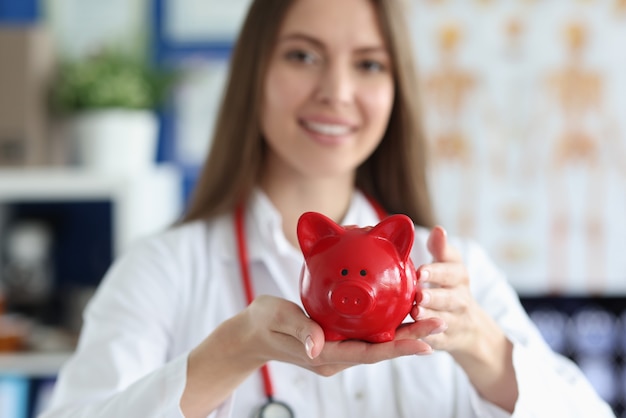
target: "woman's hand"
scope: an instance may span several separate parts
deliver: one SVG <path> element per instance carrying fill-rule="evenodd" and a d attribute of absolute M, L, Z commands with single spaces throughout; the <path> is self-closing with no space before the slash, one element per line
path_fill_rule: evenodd
<path fill-rule="evenodd" d="M 420 266 L 418 270 L 420 280 L 425 286 L 421 301 L 411 314 L 414 319 L 439 318 L 444 322 L 444 332 L 426 337 L 424 341 L 428 342 L 433 348 L 448 351 L 465 371 L 471 381 L 482 396 L 512 413 L 518 394 L 517 385 L 512 360 L 512 345 L 499 326 L 479 305 L 470 291 L 470 277 L 459 252 L 448 244 L 445 229 L 436 226 L 431 232 L 427 245 L 434 262 Z"/>
<path fill-rule="evenodd" d="M 266 362 L 272 360 L 286 362 L 303 367 L 324 376 L 331 376 L 351 366 L 359 364 L 369 364 L 401 356 L 429 354 L 433 349 L 421 339 L 441 330 L 442 321 L 437 318 L 421 319 L 411 323 L 403 324 L 397 329 L 395 339 L 389 342 L 376 344 L 358 341 L 325 342 L 323 329 L 307 316 L 298 305 L 280 298 L 269 296 L 259 296 L 241 313 L 225 321 L 206 338 L 188 355 L 187 382 L 181 401 L 181 408 L 187 417 L 205 417 L 219 405 L 246 378 Z"/>
<path fill-rule="evenodd" d="M 247 337 L 253 340 L 253 355 L 258 358 L 259 364 L 272 360 L 287 362 L 303 367 L 325 376 L 329 376 L 356 364 L 369 364 L 401 356 L 428 354 L 432 352 L 432 348 L 421 339 L 441 330 L 442 320 L 435 318 L 421 319 L 409 324 L 403 324 L 397 329 L 395 339 L 389 342 L 376 344 L 353 340 L 333 342 L 325 342 L 322 328 L 307 316 L 299 306 L 283 299 L 269 296 L 259 296 L 243 313 L 249 324 L 250 333 Z"/>
<path fill-rule="evenodd" d="M 430 336 L 426 340 L 433 348 L 447 351 L 453 354 L 475 349 L 477 343 L 480 339 L 485 323 L 491 320 L 474 299 L 470 290 L 470 278 L 461 256 L 455 248 L 448 244 L 445 229 L 436 226 L 431 232 L 427 244 L 428 249 L 433 257 L 433 263 L 423 265 L 418 268 L 419 280 L 425 286 L 419 306 L 412 311 L 413 319 L 434 317 L 442 319 L 447 329 L 438 335 Z"/>

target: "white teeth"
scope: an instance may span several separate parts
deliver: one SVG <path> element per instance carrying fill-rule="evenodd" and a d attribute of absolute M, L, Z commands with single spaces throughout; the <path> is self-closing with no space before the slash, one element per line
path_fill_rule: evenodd
<path fill-rule="evenodd" d="M 339 136 L 348 134 L 352 129 L 348 126 L 344 125 L 328 124 L 312 122 L 305 122 L 306 126 L 310 129 L 316 132 L 324 135 Z"/>

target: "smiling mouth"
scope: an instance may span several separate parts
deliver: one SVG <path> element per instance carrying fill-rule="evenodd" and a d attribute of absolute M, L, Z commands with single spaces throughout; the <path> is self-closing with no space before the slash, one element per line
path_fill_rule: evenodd
<path fill-rule="evenodd" d="M 336 137 L 345 136 L 351 134 L 353 131 L 353 127 L 348 125 L 340 124 L 335 124 L 323 123 L 307 121 L 302 121 L 303 127 L 312 132 L 320 135 Z"/>

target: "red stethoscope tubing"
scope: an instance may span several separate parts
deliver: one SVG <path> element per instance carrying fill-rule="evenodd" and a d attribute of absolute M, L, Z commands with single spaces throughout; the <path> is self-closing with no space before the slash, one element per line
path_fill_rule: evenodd
<path fill-rule="evenodd" d="M 252 287 L 252 282 L 249 267 L 245 233 L 244 226 L 244 218 L 242 205 L 240 205 L 236 208 L 235 217 L 236 234 L 238 247 L 238 253 L 241 271 L 241 276 L 245 293 L 247 304 L 251 304 L 254 299 L 254 291 Z M 261 372 L 265 393 L 268 399 L 273 399 L 274 391 L 268 365 L 264 364 L 261 368 Z"/>
<path fill-rule="evenodd" d="M 235 224 L 239 263 L 240 265 L 242 282 L 248 306 L 254 299 L 254 291 L 252 285 L 252 281 L 249 268 L 249 257 L 248 259 L 244 222 L 243 205 L 238 205 L 235 211 Z M 273 384 L 267 363 L 262 366 L 260 371 L 262 376 L 265 394 L 270 401 L 273 399 L 274 391 Z M 376 212 L 380 220 L 384 219 L 387 215 L 385 211 L 379 203 L 369 196 L 367 196 L 370 203 Z"/>

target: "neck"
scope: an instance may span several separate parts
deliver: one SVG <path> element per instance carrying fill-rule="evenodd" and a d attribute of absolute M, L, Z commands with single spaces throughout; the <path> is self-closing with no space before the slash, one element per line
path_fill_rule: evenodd
<path fill-rule="evenodd" d="M 321 213 L 338 222 L 343 219 L 348 209 L 354 188 L 354 180 L 352 175 L 312 180 L 294 179 L 290 176 L 278 176 L 264 175 L 259 185 L 280 213 L 283 221 L 283 231 L 289 242 L 297 248 L 299 247 L 296 231 L 299 217 L 306 211 L 313 211 Z"/>

